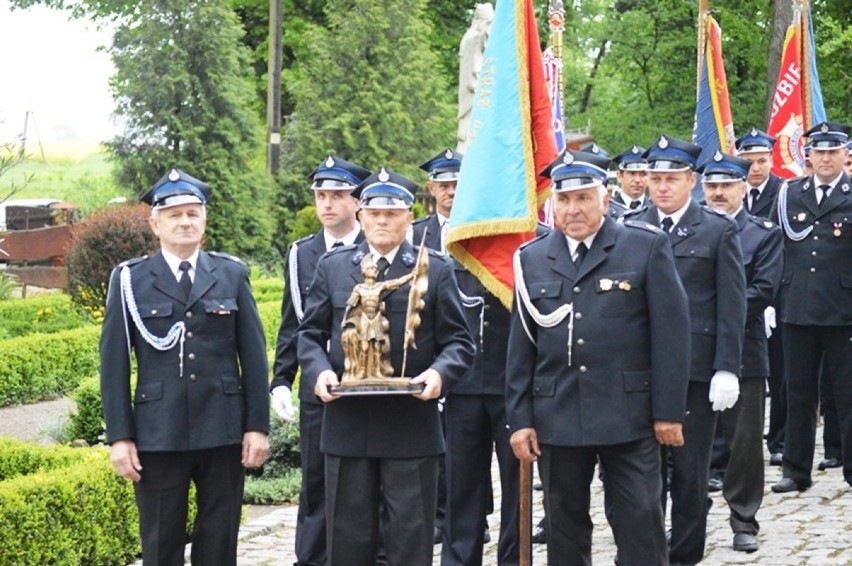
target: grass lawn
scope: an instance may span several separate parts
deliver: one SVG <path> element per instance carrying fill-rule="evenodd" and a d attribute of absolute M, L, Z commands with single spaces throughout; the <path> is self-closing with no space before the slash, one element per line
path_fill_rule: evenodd
<path fill-rule="evenodd" d="M 45 158 L 43 162 L 39 146 L 27 147 L 28 158 L 15 166 L 0 178 L 0 200 L 8 194 L 12 185 L 21 186 L 29 179 L 23 189 L 15 193 L 11 198 L 56 198 L 78 205 L 84 215 L 104 206 L 111 198 L 130 195 L 115 186 L 115 182 L 112 177 L 112 165 L 108 160 L 106 154 L 100 146 L 89 144 L 84 145 L 46 144 L 44 148 Z"/>

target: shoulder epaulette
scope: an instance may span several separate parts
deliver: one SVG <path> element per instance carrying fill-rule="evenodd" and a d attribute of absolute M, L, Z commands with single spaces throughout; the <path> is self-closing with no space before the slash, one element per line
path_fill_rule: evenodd
<path fill-rule="evenodd" d="M 428 216 L 421 217 L 414 220 L 413 219 L 412 225 L 416 225 L 427 221 L 433 216 L 431 215 L 426 215 Z"/>
<path fill-rule="evenodd" d="M 329 256 L 330 255 L 339 253 L 343 251 L 350 251 L 357 248 L 359 244 L 352 244 L 348 245 L 340 246 L 331 249 L 325 252 L 321 257 Z"/>
<path fill-rule="evenodd" d="M 310 234 L 308 235 L 303 237 L 294 242 L 292 243 L 296 245 L 302 244 L 312 239 L 317 235 L 315 234 Z"/>
<path fill-rule="evenodd" d="M 753 216 L 749 216 L 748 219 L 755 224 L 766 230 L 770 230 L 776 226 L 774 223 L 764 218 Z"/>
<path fill-rule="evenodd" d="M 630 217 L 640 213 L 644 211 L 648 208 L 648 205 L 644 205 L 634 209 L 628 209 L 619 217 L 626 220 Z"/>
<path fill-rule="evenodd" d="M 730 218 L 726 213 L 720 210 L 711 207 L 706 205 L 701 205 L 701 207 L 704 211 L 712 213 L 718 216 L 726 218 Z"/>
<path fill-rule="evenodd" d="M 628 227 L 641 229 L 655 233 L 659 233 L 663 231 L 657 226 L 651 223 L 646 222 L 637 220 L 630 220 L 626 219 L 623 221 L 623 225 Z"/>
<path fill-rule="evenodd" d="M 143 256 L 134 258 L 126 260 L 122 262 L 117 267 L 122 268 L 126 266 L 132 266 L 137 264 L 149 258 L 148 254 Z"/>
<path fill-rule="evenodd" d="M 230 260 L 240 264 L 245 265 L 245 262 L 239 258 L 223 252 L 211 251 L 207 253 L 214 257 Z"/>
<path fill-rule="evenodd" d="M 518 249 L 521 250 L 540 240 L 541 240 L 549 235 L 549 233 L 545 233 L 547 234 L 541 234 L 530 240 L 521 244 Z"/>

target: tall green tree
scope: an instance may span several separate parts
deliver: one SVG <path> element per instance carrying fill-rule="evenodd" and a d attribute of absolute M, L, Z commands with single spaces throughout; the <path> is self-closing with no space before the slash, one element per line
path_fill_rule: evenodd
<path fill-rule="evenodd" d="M 124 125 L 123 132 L 108 143 L 116 164 L 116 174 L 121 182 L 140 191 L 149 186 L 170 167 L 177 166 L 210 183 L 214 188 L 208 225 L 209 246 L 239 254 L 262 255 L 269 247 L 272 227 L 268 210 L 271 202 L 271 182 L 263 173 L 262 127 L 254 93 L 247 50 L 241 42 L 243 31 L 228 1 L 143 0 L 137 3 L 137 15 L 124 21 L 117 28 L 109 51 L 116 69 L 111 85 L 117 105 L 115 114 Z"/>
<path fill-rule="evenodd" d="M 427 0 L 329 0 L 326 7 L 327 27 L 314 26 L 306 33 L 311 49 L 298 60 L 298 71 L 287 86 L 297 105 L 287 124 L 282 149 L 282 165 L 279 233 L 287 233 L 288 212 L 302 208 L 309 198 L 305 177 L 326 154 L 334 153 L 373 169 L 383 164 L 418 180 L 425 180 L 417 166 L 443 147 L 455 144 L 455 104 L 446 101 L 447 81 L 428 42 L 432 29 L 429 19 L 425 17 Z"/>

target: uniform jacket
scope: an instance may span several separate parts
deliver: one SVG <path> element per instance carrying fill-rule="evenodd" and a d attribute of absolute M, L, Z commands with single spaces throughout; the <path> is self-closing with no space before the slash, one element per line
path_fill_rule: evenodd
<path fill-rule="evenodd" d="M 611 202 L 614 201 L 623 206 L 625 210 L 629 210 L 629 203 L 633 201 L 628 197 L 619 189 L 615 191 L 611 199 Z M 640 202 L 639 209 L 649 204 L 648 196 L 643 196 Z"/>
<path fill-rule="evenodd" d="M 243 434 L 248 431 L 269 432 L 268 368 L 264 334 L 250 287 L 248 270 L 244 263 L 229 256 L 201 251 L 198 257 L 191 294 L 187 299 L 161 253 L 128 262 L 136 305 L 144 325 L 154 336 L 163 337 L 177 321 L 186 323 L 182 376 L 180 365 L 180 345 L 161 352 L 146 342 L 122 305 L 119 277 L 121 266 L 112 272 L 100 342 L 102 398 L 109 442 L 132 438 L 140 451 L 178 451 L 203 449 L 241 443 Z M 130 390 L 131 360 L 125 328 L 129 328 L 129 345 L 135 352 L 138 376 L 135 391 Z"/>
<path fill-rule="evenodd" d="M 292 294 L 294 290 L 298 293 L 303 314 L 306 300 L 317 264 L 321 256 L 326 253 L 326 249 L 323 230 L 301 239 L 293 244 L 288 251 L 285 267 L 285 283 L 281 308 L 281 322 L 278 334 L 275 358 L 273 366 L 273 378 L 269 390 L 282 385 L 292 388 L 298 368 L 296 333 L 300 321 L 294 303 Z M 313 393 L 314 383 L 304 378 L 300 380 L 299 391 L 300 402 L 321 403 Z M 290 265 L 293 258 L 295 258 L 297 268 L 296 273 L 291 273 Z M 364 239 L 362 231 L 356 238 L 355 243 L 360 243 Z M 293 289 L 293 283 L 297 283 L 297 289 Z"/>
<path fill-rule="evenodd" d="M 684 421 L 689 362 L 688 311 L 686 294 L 675 270 L 671 249 L 663 232 L 644 223 L 619 224 L 607 217 L 578 271 L 574 266 L 565 236 L 557 230 L 522 247 L 520 254 L 524 283 L 533 304 L 544 316 L 571 302 L 574 310 L 571 366 L 568 365 L 569 321 L 565 320 L 551 328 L 537 326 L 517 299 L 513 305 L 508 353 L 506 399 L 507 415 L 511 431 L 534 426 L 541 443 L 563 446 L 590 446 L 622 443 L 653 436 L 653 420 Z M 532 333 L 532 342 L 523 328 L 522 315 Z"/>
<path fill-rule="evenodd" d="M 747 312 L 742 360 L 742 378 L 765 378 L 769 376 L 768 341 L 765 331 L 764 311 L 774 300 L 779 288 L 783 269 L 782 233 L 779 227 L 768 220 L 751 215 L 742 207 L 734 219 L 738 225 L 745 269 Z"/>
<path fill-rule="evenodd" d="M 818 207 L 814 188 L 819 184 L 813 176 L 789 182 L 786 201 L 786 215 L 791 231 L 802 232 L 810 227 L 812 231 L 800 241 L 793 241 L 785 231 L 784 244 L 784 271 L 780 289 L 781 320 L 786 323 L 801 325 L 852 325 L 852 195 L 849 177 L 844 173 L 826 200 Z"/>
<path fill-rule="evenodd" d="M 777 194 L 780 187 L 783 183 L 782 179 L 771 173 L 766 185 L 755 203 L 749 213 L 754 216 L 765 218 L 769 218 L 776 203 Z M 744 197 L 744 206 L 747 206 L 747 197 Z"/>
<path fill-rule="evenodd" d="M 428 248 L 438 251 L 442 251 L 441 242 L 441 229 L 437 214 L 432 214 L 425 217 L 419 218 L 412 223 L 413 236 L 412 241 L 412 245 L 419 245 L 423 236 L 424 231 L 426 231 L 426 239 L 423 244 Z"/>
<path fill-rule="evenodd" d="M 436 401 L 425 402 L 409 395 L 343 397 L 325 405 L 321 442 L 323 453 L 339 456 L 391 458 L 423 457 L 443 453 L 444 441 Z M 359 260 L 370 250 L 365 241 L 359 245 L 344 247 L 323 256 L 318 265 L 307 302 L 305 316 L 298 333 L 298 353 L 303 375 L 313 383 L 320 372 L 331 368 L 339 377 L 343 372 L 343 354 L 340 340 L 342 320 L 346 305 L 355 284 L 363 282 Z M 452 388 L 473 361 L 474 346 L 463 314 L 451 260 L 430 250 L 428 290 L 424 297 L 425 307 L 420 313 L 421 323 L 416 332 L 416 347 L 408 350 L 406 376 L 416 376 L 431 367 L 442 376 L 444 390 Z M 401 373 L 403 336 L 410 285 L 406 284 L 385 297 L 385 315 L 389 320 L 390 356 L 395 372 Z M 385 275 L 388 280 L 409 274 L 418 249 L 404 241 Z"/>
<path fill-rule="evenodd" d="M 739 376 L 741 372 L 742 349 L 746 314 L 746 297 L 744 267 L 736 222 L 724 215 L 691 201 L 679 223 L 668 233 L 677 269 L 689 300 L 692 357 L 690 379 L 694 381 L 709 382 L 716 371 L 727 371 Z M 659 226 L 659 215 L 655 205 L 626 215 L 625 219 L 641 220 Z"/>

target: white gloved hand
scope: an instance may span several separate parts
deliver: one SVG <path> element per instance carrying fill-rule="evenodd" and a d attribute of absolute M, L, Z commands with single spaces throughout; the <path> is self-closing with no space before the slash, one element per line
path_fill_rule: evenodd
<path fill-rule="evenodd" d="M 714 411 L 723 411 L 734 406 L 738 399 L 739 395 L 739 379 L 733 373 L 725 371 L 716 371 L 710 382 L 709 400 Z"/>
<path fill-rule="evenodd" d="M 774 307 L 768 305 L 764 312 L 765 332 L 767 338 L 771 337 L 772 333 L 772 329 L 776 328 L 776 312 Z"/>
<path fill-rule="evenodd" d="M 292 401 L 292 397 L 290 388 L 286 386 L 276 386 L 271 392 L 272 400 L 272 406 L 274 410 L 281 419 L 286 422 L 289 422 L 293 420 L 295 416 L 295 410 Z"/>

